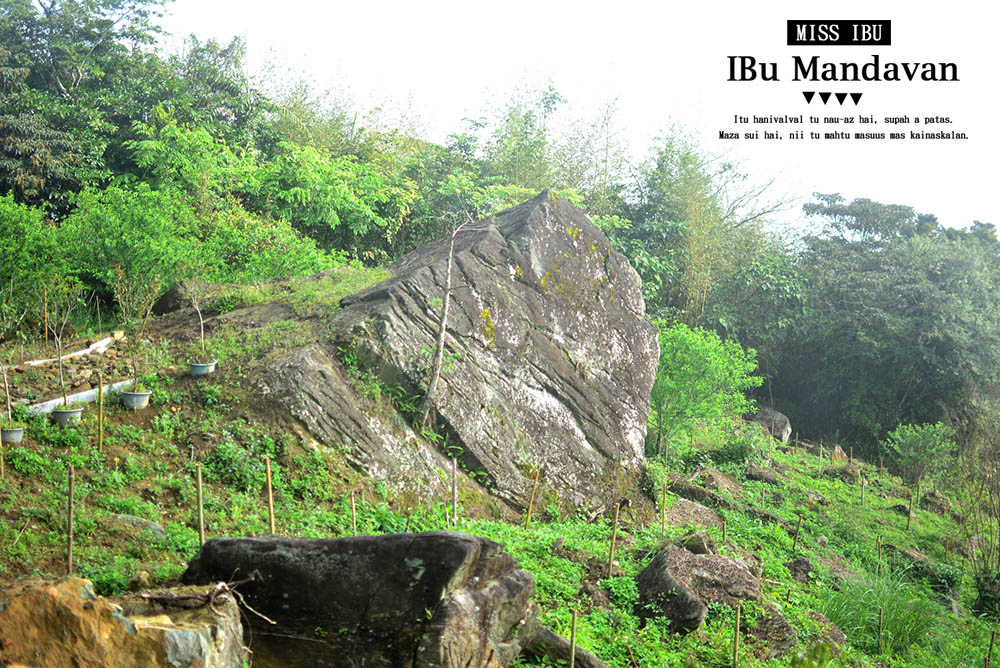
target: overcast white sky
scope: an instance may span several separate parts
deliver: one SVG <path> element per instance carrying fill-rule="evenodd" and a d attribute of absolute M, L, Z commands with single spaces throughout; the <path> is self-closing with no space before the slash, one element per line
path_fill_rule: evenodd
<path fill-rule="evenodd" d="M 617 99 L 617 118 L 634 147 L 647 148 L 654 137 L 675 122 L 685 127 L 711 152 L 730 151 L 757 180 L 776 179 L 775 192 L 808 200 L 812 192 L 832 192 L 907 205 L 938 216 L 945 225 L 966 227 L 975 219 L 1000 225 L 998 179 L 997 38 L 997 6 L 986 2 L 839 2 L 834 4 L 723 2 L 656 3 L 627 1 L 595 3 L 514 0 L 498 3 L 423 0 L 348 2 L 217 0 L 177 0 L 167 8 L 164 26 L 175 36 L 165 44 L 176 48 L 185 34 L 225 40 L 239 34 L 248 40 L 250 74 L 275 60 L 302 72 L 321 86 L 346 90 L 360 106 L 389 101 L 415 110 L 432 141 L 462 128 L 465 117 L 482 115 L 486 101 L 502 102 L 518 83 L 541 86 L 551 80 L 577 114 L 588 115 L 609 99 Z M 966 141 L 842 142 L 821 141 L 725 142 L 717 139 L 719 129 L 732 129 L 732 114 L 834 114 L 873 114 L 880 122 L 873 130 L 888 132 L 883 116 L 950 116 L 954 122 L 948 128 L 968 133 Z M 819 86 L 792 81 L 791 55 L 865 62 L 873 52 L 884 61 L 955 62 L 962 81 L 953 83 L 830 83 Z M 892 47 L 785 47 L 785 20 L 794 19 L 891 19 Z M 779 64 L 780 83 L 728 83 L 728 55 L 747 55 Z M 864 93 L 860 105 L 807 105 L 800 92 L 809 89 Z M 920 125 L 904 129 L 934 130 Z"/>

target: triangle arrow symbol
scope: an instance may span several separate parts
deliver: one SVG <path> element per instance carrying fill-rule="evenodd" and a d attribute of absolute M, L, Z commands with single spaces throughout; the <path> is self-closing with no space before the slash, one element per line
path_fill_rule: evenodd
<path fill-rule="evenodd" d="M 847 97 L 847 93 L 836 93 L 835 96 L 838 101 L 841 105 L 843 104 Z"/>
<path fill-rule="evenodd" d="M 862 93 L 851 93 L 850 96 L 853 100 L 856 105 L 858 104 L 862 96 Z"/>
<path fill-rule="evenodd" d="M 819 96 L 823 103 L 826 104 L 830 98 L 831 94 L 830 92 L 821 92 L 820 91 Z"/>
<path fill-rule="evenodd" d="M 810 101 L 814 98 L 815 92 L 809 91 L 811 92 L 805 92 L 804 90 L 803 94 L 807 103 L 807 104 L 812 102 Z"/>

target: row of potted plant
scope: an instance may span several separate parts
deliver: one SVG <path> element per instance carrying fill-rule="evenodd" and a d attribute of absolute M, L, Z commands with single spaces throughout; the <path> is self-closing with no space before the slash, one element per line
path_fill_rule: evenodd
<path fill-rule="evenodd" d="M 140 384 L 140 339 L 151 313 L 153 304 L 158 293 L 156 281 L 143 285 L 127 279 L 117 266 L 115 292 L 127 330 L 133 377 L 132 389 L 121 392 L 123 406 L 137 411 L 147 407 L 152 393 Z M 56 284 L 50 294 L 48 324 L 56 345 L 63 405 L 52 410 L 53 420 L 61 426 L 79 423 L 84 405 L 69 403 L 63 371 L 63 335 L 73 309 L 79 304 L 79 284 L 67 282 L 61 285 Z M 204 320 L 201 305 L 203 286 L 195 284 L 183 288 L 198 316 L 201 354 L 197 361 L 188 363 L 190 376 L 206 375 L 215 372 L 217 361 L 208 355 L 205 340 Z M 0 417 L 0 437 L 3 443 L 20 443 L 26 424 L 13 419 L 6 368 L 0 363 L 6 401 L 6 414 Z"/>

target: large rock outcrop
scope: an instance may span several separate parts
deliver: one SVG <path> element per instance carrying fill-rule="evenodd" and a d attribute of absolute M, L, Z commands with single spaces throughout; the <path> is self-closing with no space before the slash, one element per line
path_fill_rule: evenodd
<path fill-rule="evenodd" d="M 135 596 L 117 600 L 97 596 L 89 580 L 67 576 L 57 581 L 35 578 L 18 581 L 0 592 L 0 665 L 51 666 L 85 666 L 97 668 L 241 668 L 249 656 L 242 642 L 240 613 L 231 594 L 217 592 L 211 588 L 190 588 L 159 592 L 159 599 L 163 601 L 181 597 L 185 607 L 162 605 Z"/>
<path fill-rule="evenodd" d="M 363 665 L 370 666 L 464 668 L 496 668 L 509 665 L 538 631 L 536 606 L 529 600 L 534 590 L 534 578 L 498 545 L 486 539 L 450 532 L 435 532 L 335 539 L 302 539 L 277 537 L 212 539 L 205 544 L 184 575 L 184 582 L 203 583 L 254 576 L 255 580 L 239 587 L 250 607 L 278 624 L 274 627 L 255 614 L 249 615 L 253 636 L 254 666 L 302 667 Z"/>
<path fill-rule="evenodd" d="M 752 574 L 746 560 L 714 554 L 697 554 L 676 545 L 666 545 L 636 578 L 639 595 L 635 612 L 642 619 L 659 616 L 666 617 L 671 623 L 671 629 L 680 632 L 690 632 L 699 627 L 707 611 L 707 603 L 723 603 L 734 607 L 739 600 L 761 601 L 761 582 Z"/>
<path fill-rule="evenodd" d="M 529 472 L 544 466 L 546 483 L 572 502 L 607 501 L 608 480 L 619 471 L 638 468 L 642 462 L 650 392 L 658 361 L 657 331 L 645 315 L 639 276 L 582 212 L 547 191 L 526 203 L 464 227 L 456 235 L 444 367 L 433 401 L 437 430 L 459 454 L 463 469 L 473 473 L 492 493 L 515 506 L 524 505 L 531 483 Z M 450 238 L 410 252 L 392 267 L 394 277 L 343 300 L 333 319 L 335 346 L 294 351 L 272 363 L 261 375 L 262 390 L 282 403 L 320 443 L 351 447 L 355 464 L 392 480 L 410 477 L 434 483 L 437 455 L 422 451 L 402 420 L 359 410 L 342 391 L 345 355 L 379 377 L 384 385 L 412 397 L 424 391 L 439 324 L 440 305 L 446 288 Z"/>
<path fill-rule="evenodd" d="M 792 431 L 789 419 L 786 415 L 767 406 L 761 406 L 756 413 L 748 418 L 751 421 L 761 424 L 767 432 L 784 443 L 788 442 Z"/>

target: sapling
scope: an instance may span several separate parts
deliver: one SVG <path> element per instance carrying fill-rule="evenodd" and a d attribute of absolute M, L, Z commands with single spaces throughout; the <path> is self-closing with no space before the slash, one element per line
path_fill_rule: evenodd
<path fill-rule="evenodd" d="M 128 275 L 119 265 L 114 266 L 115 276 L 113 289 L 128 335 L 134 381 L 132 392 L 142 392 L 139 380 L 139 340 L 151 315 L 152 308 L 160 292 L 161 283 L 157 275 Z"/>
<path fill-rule="evenodd" d="M 0 342 L 6 340 L 7 335 L 18 328 L 28 312 L 28 300 L 17 300 L 17 285 L 12 275 L 9 281 L 0 291 Z M 0 374 L 2 374 L 5 395 L 6 415 L 6 426 L 12 428 L 20 426 L 12 418 L 10 393 L 5 365 L 0 361 Z"/>
<path fill-rule="evenodd" d="M 188 300 L 197 313 L 199 325 L 201 356 L 198 362 L 208 364 L 213 361 L 209 356 L 206 350 L 204 318 L 203 319 L 202 303 L 206 290 L 206 285 L 202 282 L 198 280 L 188 280 L 179 284 L 179 288 L 183 294 Z"/>
<path fill-rule="evenodd" d="M 63 363 L 63 349 L 64 335 L 73 313 L 80 304 L 80 295 L 82 291 L 82 286 L 76 278 L 53 276 L 45 288 L 46 292 L 47 326 L 56 345 L 60 387 L 61 387 L 64 408 L 68 406 L 68 401 Z"/>
<path fill-rule="evenodd" d="M 17 428 L 21 426 L 20 423 L 14 421 L 12 414 L 11 401 L 7 375 L 6 366 L 0 361 L 0 375 L 2 375 L 5 397 L 6 417 L 6 421 L 0 419 L 0 424 L 2 424 L 5 429 L 12 428 Z"/>

